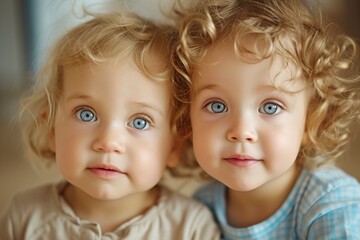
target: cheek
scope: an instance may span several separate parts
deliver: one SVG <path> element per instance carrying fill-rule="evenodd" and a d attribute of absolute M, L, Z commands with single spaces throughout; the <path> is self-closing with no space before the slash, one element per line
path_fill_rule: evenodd
<path fill-rule="evenodd" d="M 70 169 L 76 165 L 77 161 L 74 161 L 74 159 L 79 159 L 79 152 L 78 145 L 79 143 L 76 138 L 73 138 L 64 136 L 64 132 L 56 136 L 56 148 L 55 150 L 56 162 L 61 172 L 64 169 Z"/>
<path fill-rule="evenodd" d="M 290 136 L 293 134 L 290 134 L 286 136 L 280 136 L 275 138 L 271 138 L 268 142 L 271 142 L 271 146 L 267 146 L 268 150 L 269 151 L 273 153 L 275 155 L 283 156 L 282 159 L 289 159 L 287 160 L 295 159 L 298 153 L 300 147 L 301 141 L 298 137 L 294 136 Z"/>
<path fill-rule="evenodd" d="M 67 156 L 68 155 L 72 155 L 76 153 L 75 149 L 76 150 L 79 144 L 79 141 L 76 140 L 79 138 L 74 138 L 63 136 L 58 136 L 60 137 L 56 137 L 56 145 L 55 152 L 57 157 Z M 61 135 L 63 135 L 62 133 Z"/>
<path fill-rule="evenodd" d="M 139 145 L 135 148 L 130 153 L 128 148 L 128 159 L 135 159 L 131 165 L 131 170 L 134 175 L 139 177 L 134 178 L 134 181 L 137 181 L 137 184 L 143 186 L 145 190 L 153 186 L 159 182 L 162 176 L 167 165 L 171 148 L 170 147 L 169 141 L 147 141 Z"/>
<path fill-rule="evenodd" d="M 291 126 L 287 124 L 286 127 L 282 127 L 278 129 L 274 127 L 269 134 L 267 134 L 262 144 L 265 151 L 265 155 L 275 161 L 286 163 L 293 163 L 296 159 L 298 155 L 302 140 L 304 132 L 304 128 L 303 124 L 297 125 L 291 125 Z"/>
<path fill-rule="evenodd" d="M 73 131 L 67 127 L 56 127 L 55 132 L 56 150 L 59 151 L 60 149 L 67 148 L 71 147 L 72 145 L 78 143 L 79 133 L 75 131 Z"/>
<path fill-rule="evenodd" d="M 166 166 L 169 156 L 173 148 L 173 138 L 169 131 L 165 131 L 167 132 L 153 135 L 148 135 L 146 139 L 142 139 L 141 148 L 138 144 L 140 143 L 135 139 L 137 147 L 133 148 L 133 152 L 136 154 L 140 154 L 143 156 L 138 159 L 145 159 L 144 164 L 155 167 L 159 168 L 163 168 L 163 166 Z"/>
<path fill-rule="evenodd" d="M 81 129 L 72 127 L 71 123 L 66 124 L 66 123 L 59 122 L 55 124 L 54 140 L 55 138 L 55 147 L 56 161 L 61 163 L 65 163 L 74 159 L 77 159 L 77 157 L 80 153 L 84 153 L 84 147 L 90 140 L 89 136 L 85 136 L 85 135 Z"/>
<path fill-rule="evenodd" d="M 192 135 L 193 148 L 196 158 L 199 163 L 206 162 L 218 155 L 222 148 L 224 143 L 224 139 L 220 133 L 219 129 L 217 129 L 215 125 L 209 126 L 204 124 L 199 125 L 194 125 Z"/>

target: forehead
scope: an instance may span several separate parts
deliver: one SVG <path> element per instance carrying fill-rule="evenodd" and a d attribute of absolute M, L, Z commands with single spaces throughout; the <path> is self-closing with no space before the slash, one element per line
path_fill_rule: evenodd
<path fill-rule="evenodd" d="M 193 78 L 195 86 L 212 83 L 219 84 L 226 84 L 227 80 L 235 78 L 249 85 L 273 85 L 285 91 L 299 91 L 305 87 L 305 82 L 301 76 L 299 69 L 292 63 L 284 60 L 280 55 L 274 54 L 267 58 L 261 59 L 253 53 L 247 52 L 240 52 L 235 50 L 236 48 L 232 40 L 218 42 L 208 49 L 205 55 L 198 62 L 194 68 Z M 249 41 L 247 46 L 251 52 L 253 47 Z"/>
<path fill-rule="evenodd" d="M 73 67 L 65 67 L 64 69 L 62 89 L 66 95 L 76 91 L 87 92 L 90 94 L 99 95 L 103 93 L 104 96 L 119 95 L 116 91 L 120 89 L 128 89 L 128 91 L 132 91 L 133 97 L 141 99 L 142 97 L 151 95 L 155 98 L 162 97 L 169 95 L 170 84 L 169 81 L 160 81 L 153 79 L 141 70 L 132 58 L 126 58 L 112 62 L 108 62 L 100 64 L 95 64 L 91 63 Z M 161 63 L 155 58 L 154 58 L 149 71 L 158 72 L 157 67 L 161 68 Z"/>

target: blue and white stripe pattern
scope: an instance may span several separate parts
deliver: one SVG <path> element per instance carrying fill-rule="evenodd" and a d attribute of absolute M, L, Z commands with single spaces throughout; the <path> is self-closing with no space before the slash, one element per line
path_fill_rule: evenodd
<path fill-rule="evenodd" d="M 338 168 L 334 167 L 314 170 L 313 171 L 303 170 L 290 194 L 277 212 L 266 220 L 250 227 L 244 228 L 236 228 L 232 227 L 227 224 L 225 202 L 226 187 L 222 184 L 218 182 L 214 182 L 199 189 L 194 196 L 198 200 L 204 203 L 210 208 L 221 228 L 223 239 L 229 240 L 238 239 L 274 239 L 278 240 L 285 239 L 360 239 L 360 186 L 358 181 Z"/>

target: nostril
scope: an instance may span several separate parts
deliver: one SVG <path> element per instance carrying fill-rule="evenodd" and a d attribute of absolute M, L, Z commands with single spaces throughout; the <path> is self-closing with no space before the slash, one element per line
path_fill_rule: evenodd
<path fill-rule="evenodd" d="M 240 141 L 240 138 L 236 136 L 228 136 L 228 140 L 232 142 L 236 142 Z"/>

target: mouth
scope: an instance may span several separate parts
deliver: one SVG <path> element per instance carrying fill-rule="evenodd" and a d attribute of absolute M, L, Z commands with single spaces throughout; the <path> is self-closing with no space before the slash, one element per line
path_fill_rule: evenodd
<path fill-rule="evenodd" d="M 86 169 L 93 173 L 97 176 L 101 178 L 110 178 L 122 175 L 125 175 L 126 173 L 117 168 L 117 167 L 109 165 L 97 165 L 89 167 Z"/>
<path fill-rule="evenodd" d="M 237 155 L 232 155 L 228 157 L 223 158 L 223 159 L 231 164 L 242 168 L 246 168 L 250 167 L 255 164 L 261 161 L 262 160 L 260 160 L 248 155 L 239 155 L 235 154 Z"/>

